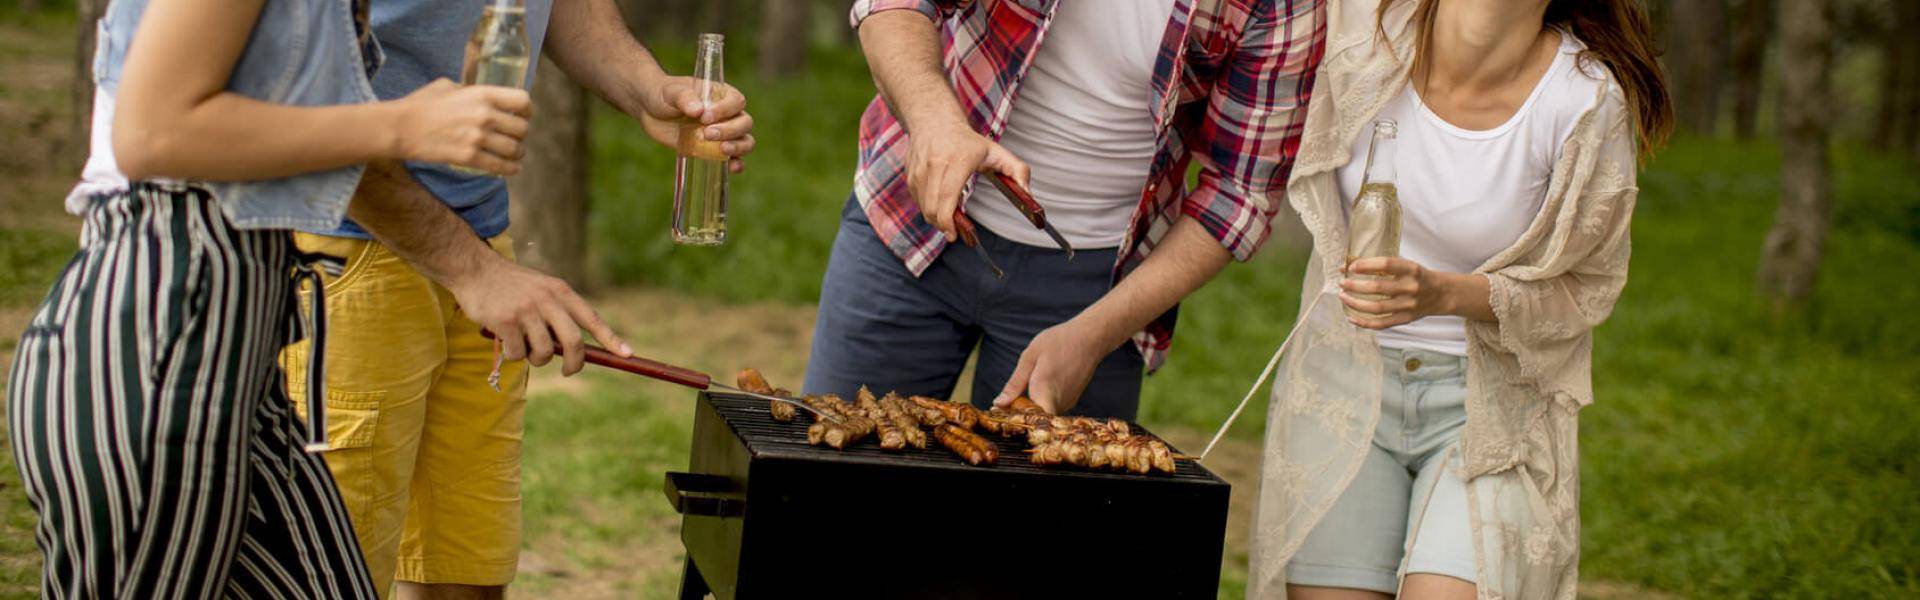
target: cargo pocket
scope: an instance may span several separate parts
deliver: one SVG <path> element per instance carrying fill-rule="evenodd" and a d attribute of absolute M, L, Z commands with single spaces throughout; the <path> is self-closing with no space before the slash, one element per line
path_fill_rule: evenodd
<path fill-rule="evenodd" d="M 327 390 L 327 433 L 330 449 L 320 453 L 334 477 L 336 486 L 352 520 L 357 523 L 369 522 L 375 496 L 376 481 L 373 462 L 374 452 L 371 447 L 375 444 L 381 404 L 388 394 L 384 391 L 349 391 Z M 301 418 L 307 417 L 305 402 L 295 402 Z"/>
<path fill-rule="evenodd" d="M 378 420 L 379 406 L 385 395 L 384 391 L 360 392 L 329 390 L 327 394 L 327 435 L 332 449 L 343 450 L 368 447 L 373 444 Z M 302 405 L 301 415 L 305 419 L 305 411 Z"/>

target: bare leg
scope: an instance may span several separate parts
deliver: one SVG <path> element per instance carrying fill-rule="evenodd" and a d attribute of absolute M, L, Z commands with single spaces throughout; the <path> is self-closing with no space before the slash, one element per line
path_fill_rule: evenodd
<path fill-rule="evenodd" d="M 1402 588 L 1401 598 L 1408 600 L 1474 600 L 1476 596 L 1476 587 L 1473 583 L 1452 577 L 1437 574 L 1419 573 L 1411 573 L 1406 576 Z"/>
<path fill-rule="evenodd" d="M 396 583 L 399 600 L 505 600 L 505 586 L 476 586 L 457 584 L 427 584 L 401 581 Z"/>
<path fill-rule="evenodd" d="M 1316 587 L 1287 585 L 1288 600 L 1392 600 L 1391 595 L 1373 591 L 1344 588 Z"/>

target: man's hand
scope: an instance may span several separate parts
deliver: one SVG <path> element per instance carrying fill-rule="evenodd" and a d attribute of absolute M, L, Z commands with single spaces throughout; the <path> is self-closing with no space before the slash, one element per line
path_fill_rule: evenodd
<path fill-rule="evenodd" d="M 938 26 L 915 10 L 890 10 L 872 14 L 860 23 L 859 34 L 876 85 L 890 110 L 899 118 L 909 133 L 910 147 L 906 172 L 910 191 L 926 221 L 945 234 L 949 242 L 959 239 L 952 218 L 961 201 L 961 192 L 974 174 L 991 171 L 1007 174 L 1025 186 L 1029 183 L 1029 167 L 1003 147 L 972 129 L 956 99 L 942 65 L 942 48 Z"/>
<path fill-rule="evenodd" d="M 631 348 L 608 327 L 597 313 L 562 280 L 516 264 L 496 255 L 495 259 L 455 279 L 449 287 L 466 315 L 502 342 L 504 359 L 511 361 L 526 358 L 533 366 L 544 366 L 557 352 L 563 356 L 563 375 L 573 375 L 582 369 L 585 359 L 583 330 L 605 346 L 623 356 L 631 356 Z"/>
<path fill-rule="evenodd" d="M 1030 172 L 1028 165 L 995 142 L 961 124 L 947 126 L 922 128 L 909 134 L 911 144 L 906 172 L 909 188 L 925 220 L 944 233 L 950 242 L 959 239 L 953 216 L 961 201 L 961 192 L 976 173 L 999 172 L 1011 176 L 1024 187 L 1029 184 Z"/>
<path fill-rule="evenodd" d="M 404 166 L 394 161 L 370 162 L 347 213 L 394 253 L 432 281 L 447 287 L 471 319 L 502 341 L 506 360 L 529 358 L 535 366 L 547 363 L 555 351 L 555 338 L 565 359 L 564 374 L 577 373 L 585 362 L 580 333 L 583 329 L 620 356 L 631 356 L 631 350 L 563 281 L 517 265 L 498 254 L 473 233 L 471 227 L 409 176 Z"/>
<path fill-rule="evenodd" d="M 743 172 L 744 164 L 741 158 L 753 150 L 756 141 L 751 133 L 754 124 L 751 115 L 745 112 L 746 98 L 735 87 L 722 83 L 715 83 L 718 99 L 710 105 L 702 100 L 700 92 L 703 82 L 694 77 L 663 77 L 653 80 L 654 84 L 638 93 L 637 109 L 624 109 L 641 122 L 648 134 L 660 143 L 692 156 L 717 160 L 726 159 L 733 173 Z M 698 127 L 698 135 L 685 135 L 683 128 Z"/>
<path fill-rule="evenodd" d="M 994 406 L 1009 406 L 1015 397 L 1026 395 L 1052 414 L 1060 414 L 1076 405 L 1098 364 L 1120 345 L 1109 332 L 1087 320 L 1076 318 L 1045 330 L 1035 337 L 1022 354 L 1015 371 L 994 401 Z"/>

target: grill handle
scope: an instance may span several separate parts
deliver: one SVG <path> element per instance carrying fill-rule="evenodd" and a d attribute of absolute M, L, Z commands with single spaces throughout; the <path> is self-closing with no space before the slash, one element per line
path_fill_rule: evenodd
<path fill-rule="evenodd" d="M 737 517 L 744 515 L 745 503 L 744 493 L 736 490 L 731 479 L 722 476 L 679 472 L 667 472 L 664 491 L 676 512 L 688 516 Z"/>

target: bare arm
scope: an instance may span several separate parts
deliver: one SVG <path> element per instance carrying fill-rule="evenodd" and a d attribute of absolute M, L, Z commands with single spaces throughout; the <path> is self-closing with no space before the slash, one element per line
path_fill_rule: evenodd
<path fill-rule="evenodd" d="M 1075 405 L 1100 360 L 1211 279 L 1232 260 L 1232 255 L 1195 220 L 1184 216 L 1178 220 L 1157 249 L 1103 297 L 1071 320 L 1042 332 L 1029 345 L 995 404 L 1004 405 L 1024 393 L 1055 414 Z"/>
<path fill-rule="evenodd" d="M 996 171 L 1011 175 L 1025 187 L 1029 182 L 1029 167 L 998 144 L 973 130 L 966 118 L 943 69 L 939 30 L 927 16 L 914 10 L 888 10 L 870 15 L 860 22 L 860 39 L 881 96 L 909 133 L 910 147 L 906 172 L 910 190 L 925 219 L 952 240 L 957 239 L 952 217 L 961 202 L 961 193 L 975 172 Z"/>
<path fill-rule="evenodd" d="M 892 10 L 873 14 L 862 21 L 858 33 L 877 89 L 889 108 L 909 132 L 949 129 L 971 130 L 944 72 L 940 33 L 936 24 L 920 13 L 910 10 Z"/>
<path fill-rule="evenodd" d="M 705 126 L 700 147 L 681 150 L 708 158 L 729 158 L 735 172 L 744 167 L 739 158 L 751 152 L 755 144 L 752 117 L 745 112 L 746 99 L 737 89 L 724 85 L 716 102 L 709 108 L 701 101 L 695 79 L 668 75 L 646 48 L 628 32 L 614 0 L 559 0 L 553 9 L 546 52 L 558 65 L 584 87 L 628 115 L 640 120 L 650 136 L 665 146 L 677 146 L 680 125 L 697 122 Z"/>
<path fill-rule="evenodd" d="M 494 252 L 467 224 L 409 176 L 402 165 L 385 160 L 370 164 L 348 212 L 350 216 L 396 255 L 412 265 L 425 276 L 451 290 L 464 313 L 502 340 L 506 360 L 526 358 L 536 366 L 546 364 L 556 351 L 564 356 L 564 374 L 572 375 L 584 365 L 582 330 L 624 357 L 632 351 L 565 282 L 514 263 Z"/>
<path fill-rule="evenodd" d="M 260 101 L 226 91 L 226 85 L 258 18 L 263 0 L 155 0 L 147 7 L 129 53 L 117 99 L 112 141 L 120 169 L 132 179 L 162 177 L 230 181 L 267 179 L 336 168 L 378 159 L 404 158 L 463 164 L 497 172 L 516 169 L 527 104 L 524 92 L 494 88 L 457 91 L 444 89 L 394 102 L 314 107 L 293 106 Z"/>

